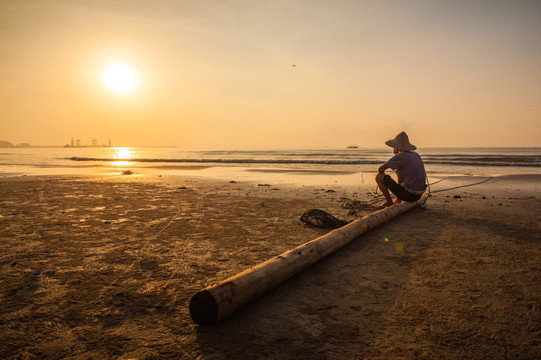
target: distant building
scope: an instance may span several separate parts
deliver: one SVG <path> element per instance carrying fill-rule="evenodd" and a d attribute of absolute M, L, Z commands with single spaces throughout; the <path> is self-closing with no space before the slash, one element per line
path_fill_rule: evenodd
<path fill-rule="evenodd" d="M 100 146 L 105 147 L 111 147 L 112 145 L 111 146 L 112 143 L 110 139 L 108 140 L 108 144 L 105 144 L 99 145 L 97 139 L 92 139 L 91 141 L 91 145 L 83 145 L 81 139 L 71 138 L 71 140 L 69 144 L 63 146 L 67 148 L 72 147 L 87 147 L 89 146 L 96 147 Z"/>

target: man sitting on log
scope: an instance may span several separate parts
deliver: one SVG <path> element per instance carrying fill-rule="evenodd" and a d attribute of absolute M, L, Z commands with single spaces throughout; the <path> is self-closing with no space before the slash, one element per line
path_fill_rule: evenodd
<path fill-rule="evenodd" d="M 394 156 L 379 168 L 375 179 L 385 198 L 386 202 L 380 205 L 381 209 L 402 201 L 413 202 L 419 200 L 426 189 L 426 172 L 420 155 L 413 151 L 417 148 L 409 142 L 409 138 L 405 132 L 401 132 L 393 139 L 386 141 L 385 144 L 393 149 Z M 395 171 L 398 179 L 398 183 L 390 176 L 385 174 L 385 170 L 389 168 Z M 390 191 L 397 197 L 393 204 L 390 193 Z"/>

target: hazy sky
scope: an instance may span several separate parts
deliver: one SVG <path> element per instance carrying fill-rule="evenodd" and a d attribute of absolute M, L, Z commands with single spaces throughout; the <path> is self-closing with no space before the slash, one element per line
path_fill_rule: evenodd
<path fill-rule="evenodd" d="M 308 147 L 383 146 L 383 142 L 405 129 L 416 146 L 541 146 L 541 0 L 242 0 L 1 0 L 0 5 L 0 140 L 38 144 L 67 144 L 74 137 L 89 145 L 94 137 L 101 144 L 111 139 L 114 145 L 173 145 L 189 147 Z M 105 87 L 102 75 L 108 64 L 121 61 L 137 72 L 138 85 L 131 93 L 117 94 Z"/>

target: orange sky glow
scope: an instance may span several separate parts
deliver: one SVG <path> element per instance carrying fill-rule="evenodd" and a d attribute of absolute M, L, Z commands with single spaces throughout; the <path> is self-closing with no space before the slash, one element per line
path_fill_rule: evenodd
<path fill-rule="evenodd" d="M 68 144 L 73 137 L 89 145 L 93 139 L 125 146 L 170 145 L 189 148 L 212 147 L 243 148 L 303 148 L 342 147 L 353 144 L 363 147 L 383 146 L 383 142 L 405 129 L 413 143 L 421 147 L 448 146 L 541 146 L 541 1 L 533 0 L 435 0 L 389 1 L 347 0 L 325 1 L 299 0 L 286 1 L 232 0 L 189 1 L 19 0 L 0 2 L 0 140 L 39 145 Z M 137 83 L 127 91 L 113 91 L 104 83 L 103 73 L 111 63 L 123 63 L 134 71 Z"/>

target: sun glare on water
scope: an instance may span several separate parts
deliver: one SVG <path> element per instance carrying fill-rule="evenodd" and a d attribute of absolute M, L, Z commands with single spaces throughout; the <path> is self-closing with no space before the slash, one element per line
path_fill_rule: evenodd
<path fill-rule="evenodd" d="M 133 165 L 133 161 L 130 161 L 134 156 L 131 149 L 127 148 L 123 147 L 125 148 L 116 148 L 114 149 L 115 153 L 114 152 L 113 157 L 114 161 L 111 163 L 115 166 L 128 166 Z"/>
<path fill-rule="evenodd" d="M 117 93 L 127 93 L 132 91 L 136 87 L 137 83 L 137 77 L 135 71 L 130 67 L 122 63 L 112 63 L 107 67 L 103 73 L 103 80 L 106 86 L 111 90 Z"/>

